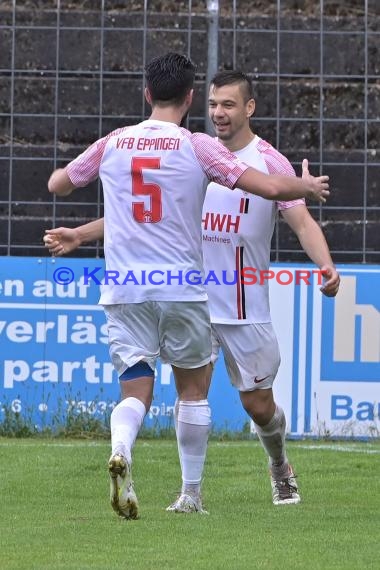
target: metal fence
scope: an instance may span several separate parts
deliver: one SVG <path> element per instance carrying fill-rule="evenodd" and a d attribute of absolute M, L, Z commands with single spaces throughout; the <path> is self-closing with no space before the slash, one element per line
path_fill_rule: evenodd
<path fill-rule="evenodd" d="M 236 68 L 250 74 L 254 81 L 257 108 L 252 124 L 253 129 L 287 156 L 299 174 L 302 158 L 308 158 L 313 172 L 330 174 L 333 194 L 324 207 L 310 205 L 310 211 L 322 226 L 336 262 L 380 263 L 380 213 L 378 128 L 380 120 L 380 0 L 351 0 L 343 2 L 328 0 L 123 0 L 84 0 L 76 2 L 65 0 L 2 0 L 0 6 L 0 255 L 47 255 L 41 240 L 45 229 L 62 225 L 75 226 L 102 215 L 102 194 L 99 182 L 75 193 L 73 198 L 55 200 L 48 194 L 46 184 L 52 170 L 67 163 L 92 142 L 117 127 L 143 120 L 149 112 L 144 99 L 143 65 L 152 57 L 170 50 L 188 53 L 197 65 L 197 95 L 188 125 L 191 131 L 209 129 L 205 114 L 206 84 L 214 70 Z M 294 235 L 283 222 L 278 221 L 273 239 L 272 258 L 277 261 L 299 261 L 307 259 Z M 102 255 L 101 243 L 80 249 L 81 256 Z"/>

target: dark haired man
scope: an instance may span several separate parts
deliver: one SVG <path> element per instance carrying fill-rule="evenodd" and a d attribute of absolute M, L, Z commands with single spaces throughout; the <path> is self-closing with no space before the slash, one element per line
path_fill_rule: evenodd
<path fill-rule="evenodd" d="M 210 410 L 207 399 L 207 369 L 211 356 L 210 326 L 206 291 L 203 285 L 183 281 L 177 277 L 194 270 L 203 273 L 200 229 L 203 204 L 207 182 L 214 181 L 230 189 L 237 187 L 270 199 L 289 199 L 306 196 L 321 202 L 329 195 L 327 177 L 297 179 L 284 176 L 269 176 L 245 165 L 216 140 L 202 133 L 193 134 L 179 126 L 192 102 L 195 67 L 187 57 L 173 53 L 153 59 L 146 67 L 146 99 L 153 109 L 150 118 L 136 125 L 118 129 L 96 142 L 64 168 L 53 171 L 48 183 L 49 191 L 60 196 L 68 196 L 75 187 L 84 187 L 99 176 L 103 184 L 105 219 L 104 243 L 107 275 L 113 276 L 102 288 L 100 303 L 104 306 L 108 327 L 111 359 L 119 375 L 122 399 L 111 414 L 112 453 L 109 463 L 112 507 L 120 516 L 133 519 L 138 517 L 138 504 L 131 480 L 132 449 L 146 413 L 152 402 L 155 362 L 158 357 L 172 365 L 179 399 L 177 419 L 177 435 L 180 444 L 185 496 L 191 496 L 191 510 L 203 511 L 199 492 L 207 446 L 210 418 Z M 144 275 L 156 267 L 163 279 L 145 282 L 137 287 L 127 279 L 132 268 L 134 274 Z"/>
<path fill-rule="evenodd" d="M 270 314 L 268 281 L 245 286 L 239 273 L 234 286 L 218 286 L 211 280 L 208 286 L 209 306 L 212 325 L 213 364 L 221 348 L 231 382 L 238 390 L 243 407 L 254 422 L 256 431 L 269 458 L 273 502 L 276 506 L 300 502 L 296 479 L 285 452 L 285 436 L 286 422 L 284 413 L 274 400 L 272 387 L 280 362 L 279 349 Z M 336 296 L 339 286 L 339 276 L 333 264 L 326 241 L 320 228 L 308 211 L 303 200 L 273 202 L 238 190 L 227 195 L 219 184 L 211 183 L 208 187 L 203 209 L 203 254 L 205 271 L 224 269 L 230 273 L 243 267 L 254 267 L 258 273 L 269 270 L 271 240 L 274 227 L 276 211 L 280 212 L 297 236 L 304 250 L 324 273 L 325 282 L 321 290 L 326 296 Z M 209 114 L 219 141 L 248 165 L 267 173 L 294 176 L 294 171 L 288 160 L 252 130 L 250 121 L 255 109 L 251 79 L 246 74 L 236 71 L 224 71 L 215 75 L 211 82 L 209 93 Z M 210 224 L 210 218 L 222 220 L 224 215 L 232 216 L 234 224 Z M 307 170 L 307 162 L 302 167 Z M 209 370 L 211 379 L 212 365 Z"/>

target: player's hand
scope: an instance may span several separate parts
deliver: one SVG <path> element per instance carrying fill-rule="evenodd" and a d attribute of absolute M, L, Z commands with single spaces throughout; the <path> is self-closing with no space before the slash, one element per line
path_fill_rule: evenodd
<path fill-rule="evenodd" d="M 327 198 L 330 194 L 329 189 L 329 177 L 325 176 L 315 177 L 310 174 L 308 167 L 308 160 L 304 159 L 302 163 L 302 178 L 309 186 L 308 193 L 306 197 L 310 199 L 318 202 L 325 203 Z"/>
<path fill-rule="evenodd" d="M 74 250 L 81 245 L 81 242 L 77 230 L 71 228 L 61 227 L 56 229 L 46 230 L 43 240 L 45 245 L 53 256 L 61 256 Z"/>
<path fill-rule="evenodd" d="M 328 297 L 335 297 L 338 292 L 340 283 L 340 278 L 339 274 L 334 266 L 330 265 L 325 265 L 321 267 L 321 271 L 324 277 L 324 284 L 320 289 L 322 293 Z"/>

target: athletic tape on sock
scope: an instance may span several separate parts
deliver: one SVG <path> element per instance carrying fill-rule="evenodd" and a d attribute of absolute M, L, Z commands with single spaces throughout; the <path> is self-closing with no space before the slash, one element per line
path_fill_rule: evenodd
<path fill-rule="evenodd" d="M 200 400 L 202 401 L 188 402 L 179 401 L 178 422 L 181 422 L 189 424 L 204 426 L 208 426 L 211 422 L 211 411 L 207 400 Z"/>

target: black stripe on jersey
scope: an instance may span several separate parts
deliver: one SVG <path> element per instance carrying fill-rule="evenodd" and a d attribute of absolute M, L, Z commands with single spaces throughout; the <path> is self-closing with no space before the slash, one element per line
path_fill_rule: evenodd
<path fill-rule="evenodd" d="M 239 213 L 248 213 L 249 201 L 249 199 L 248 198 L 244 198 L 242 197 L 240 201 Z"/>
<path fill-rule="evenodd" d="M 240 285 L 241 295 L 241 299 L 242 319 L 246 319 L 245 295 L 245 289 L 244 280 L 243 276 L 242 271 L 244 267 L 244 248 L 242 245 L 240 248 L 239 246 L 240 256 L 240 274 L 241 280 Z"/>

